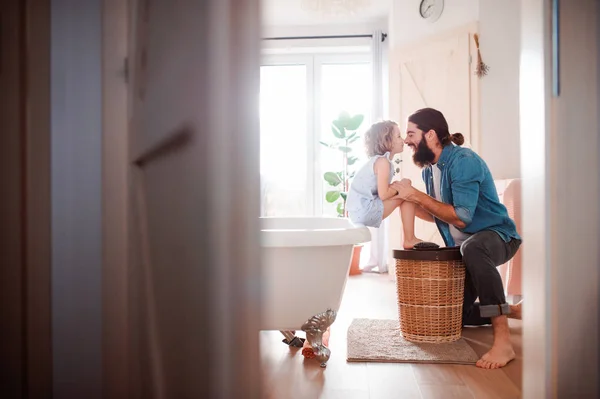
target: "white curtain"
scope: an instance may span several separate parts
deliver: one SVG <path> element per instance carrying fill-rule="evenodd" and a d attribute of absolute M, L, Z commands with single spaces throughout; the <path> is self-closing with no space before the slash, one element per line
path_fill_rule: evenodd
<path fill-rule="evenodd" d="M 375 122 L 383 119 L 388 118 L 388 63 L 388 41 L 382 30 L 374 30 L 372 38 L 371 51 L 372 75 L 373 79 L 372 90 L 372 121 Z M 379 228 L 370 228 L 372 240 L 371 244 L 370 257 L 363 268 L 367 270 L 377 268 L 380 273 L 388 273 L 387 261 L 388 257 L 388 221 L 386 218 Z"/>

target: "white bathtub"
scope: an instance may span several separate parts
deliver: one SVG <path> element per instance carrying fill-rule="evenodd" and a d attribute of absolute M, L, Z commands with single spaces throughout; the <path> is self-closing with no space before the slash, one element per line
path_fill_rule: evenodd
<path fill-rule="evenodd" d="M 281 330 L 288 339 L 291 331 L 304 330 L 318 357 L 321 334 L 334 320 L 340 305 L 348 274 L 354 244 L 369 242 L 371 238 L 369 230 L 365 227 L 354 226 L 348 219 L 323 217 L 319 218 L 297 217 L 299 218 L 262 218 L 261 240 L 262 244 L 262 330 Z M 328 350 L 323 350 L 320 359 L 323 367 L 329 356 Z"/>

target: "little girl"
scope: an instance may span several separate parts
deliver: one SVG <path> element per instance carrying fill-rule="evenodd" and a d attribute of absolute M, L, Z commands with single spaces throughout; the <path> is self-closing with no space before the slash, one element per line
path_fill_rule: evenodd
<path fill-rule="evenodd" d="M 372 125 L 365 135 L 365 145 L 369 160 L 356 174 L 350 186 L 346 204 L 349 216 L 353 223 L 373 227 L 379 227 L 382 221 L 390 215 L 396 207 L 400 207 L 404 236 L 403 246 L 405 249 L 438 247 L 437 244 L 425 242 L 415 237 L 414 232 L 415 204 L 395 198 L 399 192 L 390 186 L 394 171 L 392 163 L 392 158 L 403 151 L 404 143 L 398 125 L 392 121 L 383 121 Z M 308 358 L 315 357 L 314 350 L 306 339 L 301 353 Z M 330 331 L 329 327 L 323 334 L 322 341 L 324 346 L 328 346 Z"/>
<path fill-rule="evenodd" d="M 346 207 L 349 217 L 353 223 L 371 227 L 379 227 L 382 221 L 390 215 L 399 206 L 404 233 L 403 248 L 410 249 L 421 246 L 426 247 L 436 245 L 431 243 L 426 243 L 415 237 L 414 230 L 415 204 L 396 197 L 399 192 L 390 186 L 394 171 L 392 161 L 393 157 L 403 151 L 404 143 L 397 123 L 390 121 L 382 121 L 372 125 L 365 134 L 365 142 L 366 150 L 369 160 L 356 174 L 351 184 L 347 199 Z"/>

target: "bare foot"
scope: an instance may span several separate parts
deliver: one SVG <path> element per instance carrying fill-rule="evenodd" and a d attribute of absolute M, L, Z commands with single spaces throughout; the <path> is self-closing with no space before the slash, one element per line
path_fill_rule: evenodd
<path fill-rule="evenodd" d="M 515 305 L 510 305 L 510 309 L 511 311 L 509 315 L 506 316 L 510 318 L 521 320 L 522 318 L 522 305 L 523 301 L 521 301 Z"/>
<path fill-rule="evenodd" d="M 506 315 L 499 315 L 491 318 L 494 336 L 494 342 L 490 351 L 483 355 L 481 359 L 476 364 L 477 367 L 488 369 L 495 369 L 503 367 L 516 357 L 510 339 L 510 332 Z"/>
<path fill-rule="evenodd" d="M 419 243 L 424 241 L 415 237 L 416 238 L 409 239 L 405 239 L 403 243 L 403 248 L 406 249 L 413 249 L 414 245 L 418 244 Z"/>
<path fill-rule="evenodd" d="M 515 353 L 510 343 L 505 344 L 494 344 L 490 351 L 483 355 L 481 359 L 477 361 L 476 366 L 481 368 L 488 369 L 497 369 L 503 367 L 516 357 Z"/>

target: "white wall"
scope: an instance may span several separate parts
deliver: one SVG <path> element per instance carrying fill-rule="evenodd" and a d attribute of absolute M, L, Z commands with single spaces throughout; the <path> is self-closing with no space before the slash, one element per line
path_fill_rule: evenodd
<path fill-rule="evenodd" d="M 457 0 L 445 1 L 444 12 L 437 22 L 431 23 L 424 21 L 419 15 L 419 0 L 395 0 L 392 5 L 392 12 L 389 20 L 390 42 L 393 49 L 390 59 L 393 63 L 401 48 L 418 43 L 421 40 L 477 21 L 479 26 L 481 51 L 484 62 L 490 66 L 489 74 L 480 80 L 480 131 L 478 152 L 486 161 L 491 169 L 495 179 L 515 178 L 520 176 L 519 125 L 519 98 L 518 94 L 520 39 L 520 2 L 516 0 Z M 398 100 L 391 92 L 390 111 L 393 117 L 397 117 Z M 396 67 L 391 64 L 391 87 L 397 87 L 398 81 L 395 75 Z"/>
<path fill-rule="evenodd" d="M 483 61 L 490 67 L 489 74 L 480 80 L 480 132 L 479 153 L 486 161 L 496 179 L 508 179 L 522 176 L 520 172 L 519 77 L 520 45 L 520 12 L 521 4 L 519 0 L 479 0 L 479 17 L 480 45 Z"/>
<path fill-rule="evenodd" d="M 304 0 L 261 0 L 261 14 L 263 26 L 330 26 L 353 25 L 372 22 L 388 16 L 391 0 L 370 0 L 365 7 L 356 7 L 355 11 L 350 13 L 340 12 L 335 12 L 331 13 L 323 10 L 323 12 L 311 11 L 310 4 L 307 8 Z"/>
<path fill-rule="evenodd" d="M 410 47 L 427 38 L 441 34 L 446 31 L 450 31 L 478 21 L 479 13 L 479 0 L 459 0 L 445 1 L 444 11 L 439 19 L 433 23 L 425 21 L 420 17 L 419 10 L 420 0 L 393 0 L 389 19 L 390 51 L 389 59 L 390 65 L 390 105 L 390 117 L 396 120 L 400 119 L 399 106 L 399 65 L 398 58 L 403 48 Z M 399 121 L 401 127 L 406 121 Z"/>
<path fill-rule="evenodd" d="M 391 44 L 397 48 L 414 43 L 421 39 L 438 33 L 465 25 L 478 19 L 479 11 L 479 0 L 446 0 L 443 13 L 439 19 L 433 23 L 428 22 L 422 19 L 419 14 L 419 10 L 420 0 L 394 0 L 392 4 L 392 12 L 390 18 L 390 24 Z"/>

